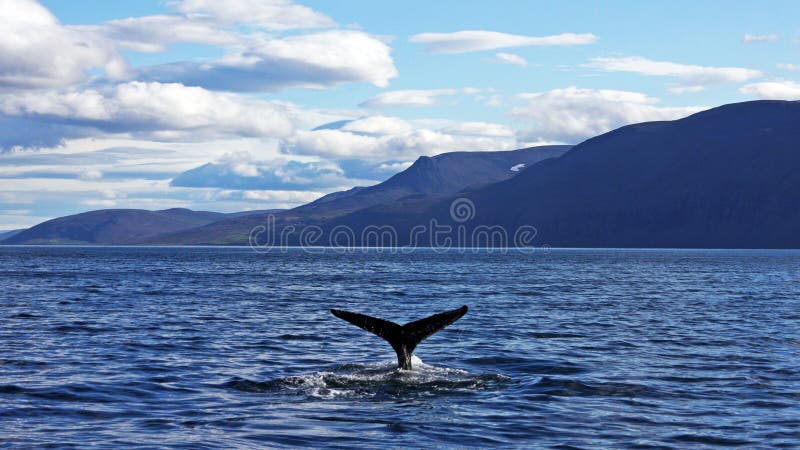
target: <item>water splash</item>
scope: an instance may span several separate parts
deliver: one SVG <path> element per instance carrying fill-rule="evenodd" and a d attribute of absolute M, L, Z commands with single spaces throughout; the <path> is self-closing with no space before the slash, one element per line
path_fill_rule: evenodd
<path fill-rule="evenodd" d="M 511 378 L 501 374 L 473 374 L 462 369 L 443 367 L 426 364 L 416 356 L 412 356 L 413 370 L 404 370 L 396 368 L 396 362 L 391 360 L 371 363 L 346 363 L 324 371 L 280 378 L 263 382 L 259 382 L 240 378 L 236 378 L 224 384 L 225 387 L 247 392 L 260 393 L 266 392 L 305 396 L 318 399 L 331 399 L 345 397 L 363 398 L 406 395 L 411 396 L 445 394 L 498 388 Z"/>

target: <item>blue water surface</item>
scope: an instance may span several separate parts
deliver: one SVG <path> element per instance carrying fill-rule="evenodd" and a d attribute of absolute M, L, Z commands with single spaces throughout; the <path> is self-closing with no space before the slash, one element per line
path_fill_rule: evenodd
<path fill-rule="evenodd" d="M 610 448 L 800 447 L 800 251 L 554 250 L 532 254 L 419 250 L 409 254 L 371 251 L 309 253 L 299 249 L 261 254 L 242 248 L 3 247 L 0 255 L 0 447 L 192 448 L 312 447 L 510 447 Z M 412 372 L 396 371 L 394 353 L 386 342 L 330 315 L 330 307 L 358 311 L 403 323 L 464 304 L 471 308 L 464 318 L 419 345 Z"/>

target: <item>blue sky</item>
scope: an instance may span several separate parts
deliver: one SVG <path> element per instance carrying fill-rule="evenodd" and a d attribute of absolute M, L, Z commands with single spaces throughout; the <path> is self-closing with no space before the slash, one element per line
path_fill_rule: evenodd
<path fill-rule="evenodd" d="M 628 123 L 674 119 L 720 104 L 759 99 L 800 99 L 800 2 L 774 1 L 766 5 L 727 1 L 616 2 L 452 1 L 421 2 L 246 0 L 140 0 L 136 2 L 5 0 L 0 7 L 0 83 L 0 230 L 26 227 L 54 217 L 102 208 L 188 208 L 227 211 L 294 206 L 329 192 L 381 181 L 421 156 L 457 150 L 499 150 L 551 143 L 574 143 Z"/>

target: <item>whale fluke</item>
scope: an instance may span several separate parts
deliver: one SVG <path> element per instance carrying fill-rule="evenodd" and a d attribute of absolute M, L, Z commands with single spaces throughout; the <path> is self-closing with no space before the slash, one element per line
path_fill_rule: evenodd
<path fill-rule="evenodd" d="M 397 354 L 399 368 L 407 370 L 412 369 L 411 356 L 418 343 L 456 321 L 468 312 L 468 307 L 465 305 L 460 308 L 432 315 L 432 316 L 403 325 L 362 314 L 334 309 L 330 309 L 333 315 L 376 335 L 388 341 Z"/>

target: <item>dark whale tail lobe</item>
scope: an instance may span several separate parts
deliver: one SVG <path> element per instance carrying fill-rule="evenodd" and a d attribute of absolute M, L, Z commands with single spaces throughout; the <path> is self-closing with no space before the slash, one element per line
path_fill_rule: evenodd
<path fill-rule="evenodd" d="M 399 368 L 408 370 L 412 369 L 411 360 L 411 355 L 418 344 L 423 340 L 456 321 L 468 312 L 468 307 L 465 305 L 457 309 L 436 314 L 426 318 L 403 325 L 362 314 L 333 309 L 331 310 L 332 314 L 382 338 L 390 344 L 397 354 Z"/>

